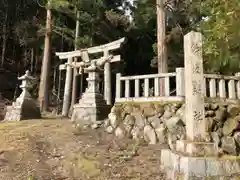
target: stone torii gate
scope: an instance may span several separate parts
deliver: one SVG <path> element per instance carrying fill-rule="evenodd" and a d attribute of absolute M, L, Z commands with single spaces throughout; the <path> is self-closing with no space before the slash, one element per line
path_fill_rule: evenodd
<path fill-rule="evenodd" d="M 62 110 L 62 114 L 63 116 L 67 116 L 69 111 L 70 104 L 73 104 L 72 105 L 76 103 L 76 96 L 77 95 L 73 94 L 72 99 L 72 103 L 70 103 L 71 95 L 71 86 L 73 83 L 72 87 L 76 87 L 76 81 L 75 77 L 76 73 L 74 72 L 74 76 L 72 76 L 73 72 L 73 68 L 75 72 L 76 72 L 79 67 L 79 74 L 83 74 L 83 68 L 89 66 L 92 60 L 96 60 L 95 61 L 103 59 L 110 59 L 104 65 L 104 98 L 106 101 L 107 105 L 111 105 L 112 97 L 111 99 L 112 94 L 111 87 L 111 67 L 110 63 L 117 62 L 121 60 L 121 56 L 119 55 L 111 55 L 110 51 L 112 51 L 116 50 L 120 48 L 122 43 L 125 41 L 125 38 L 121 38 L 121 39 L 102 45 L 88 48 L 86 49 L 77 50 L 69 52 L 56 52 L 56 55 L 60 58 L 58 59 L 63 59 L 67 60 L 67 62 L 59 66 L 59 70 L 66 70 L 66 74 L 64 92 L 63 105 Z M 91 59 L 90 60 L 89 55 L 93 54 L 103 53 L 102 54 L 104 55 L 100 58 L 98 59 Z M 77 62 L 77 58 L 81 58 L 81 60 Z"/>

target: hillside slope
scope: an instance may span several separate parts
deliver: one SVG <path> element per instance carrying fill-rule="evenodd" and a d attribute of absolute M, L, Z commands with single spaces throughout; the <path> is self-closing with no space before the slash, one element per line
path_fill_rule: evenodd
<path fill-rule="evenodd" d="M 90 130 L 76 129 L 68 120 L 37 120 L 35 121 L 29 121 L 6 123 L 0 124 L 0 180 L 88 180 L 86 179 L 96 180 L 160 180 L 164 179 L 160 169 L 160 151 L 159 147 L 140 146 L 131 141 L 114 139 L 114 137 L 99 130 Z"/>

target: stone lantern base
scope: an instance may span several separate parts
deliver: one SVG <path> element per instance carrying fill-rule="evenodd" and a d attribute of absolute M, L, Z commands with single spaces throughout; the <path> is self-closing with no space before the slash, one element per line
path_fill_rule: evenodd
<path fill-rule="evenodd" d="M 21 103 L 15 102 L 13 102 L 12 106 L 8 106 L 7 109 L 6 115 L 5 116 L 4 121 L 18 121 L 30 119 L 40 119 L 41 117 L 40 109 L 35 100 L 31 98 L 24 98 L 22 102 Z"/>
<path fill-rule="evenodd" d="M 71 121 L 74 121 L 79 122 L 83 124 L 90 124 L 100 122 L 107 118 L 108 114 L 110 111 L 111 106 L 107 105 L 105 100 L 104 100 L 102 95 L 99 93 L 91 93 L 87 92 L 83 94 L 82 98 L 79 102 L 78 104 L 74 105 L 72 114 Z"/>

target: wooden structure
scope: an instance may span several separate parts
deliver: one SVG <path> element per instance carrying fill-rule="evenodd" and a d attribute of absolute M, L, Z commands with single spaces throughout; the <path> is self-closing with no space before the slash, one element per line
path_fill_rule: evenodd
<path fill-rule="evenodd" d="M 83 76 L 84 71 L 83 70 L 84 67 L 88 67 L 89 66 L 91 61 L 94 60 L 98 61 L 102 59 L 111 59 L 105 63 L 104 68 L 104 99 L 106 100 L 107 104 L 107 105 L 111 105 L 112 100 L 111 98 L 112 94 L 111 87 L 111 63 L 120 61 L 121 59 L 120 55 L 111 55 L 111 52 L 120 48 L 122 43 L 125 41 L 125 38 L 121 38 L 121 39 L 102 45 L 88 48 L 69 52 L 57 52 L 56 55 L 60 58 L 58 59 L 63 59 L 67 60 L 67 62 L 59 66 L 59 70 L 66 70 L 66 75 L 64 93 L 62 112 L 63 117 L 68 115 L 71 102 L 71 91 L 72 87 L 76 87 L 76 84 L 70 85 L 77 82 L 73 81 L 73 69 Z M 98 59 L 92 59 L 88 56 L 90 55 L 96 55 L 101 54 L 101 57 Z M 76 97 L 72 96 L 72 101 L 76 102 Z M 74 59 L 77 59 L 77 61 L 74 61 Z M 78 60 L 79 57 L 80 60 Z"/>

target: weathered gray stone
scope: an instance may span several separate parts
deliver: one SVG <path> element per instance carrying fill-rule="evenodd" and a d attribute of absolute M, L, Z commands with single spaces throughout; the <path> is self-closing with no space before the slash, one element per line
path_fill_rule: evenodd
<path fill-rule="evenodd" d="M 135 123 L 135 117 L 131 115 L 127 115 L 124 120 L 123 123 L 125 126 L 133 126 Z"/>
<path fill-rule="evenodd" d="M 176 141 L 178 140 L 177 135 L 176 133 L 168 133 L 168 138 L 167 136 L 168 140 L 168 144 L 171 150 L 176 150 Z"/>
<path fill-rule="evenodd" d="M 230 104 L 229 106 L 228 104 L 227 111 L 231 117 L 235 117 L 235 116 L 239 115 L 240 111 L 240 106 L 236 105 L 234 105 Z"/>
<path fill-rule="evenodd" d="M 115 129 L 111 126 L 108 126 L 106 129 L 107 134 L 108 133 L 112 133 L 114 130 Z"/>
<path fill-rule="evenodd" d="M 156 110 L 155 110 L 154 106 L 147 106 L 149 107 L 144 107 L 143 110 L 143 115 L 146 117 L 151 117 L 155 115 L 156 114 Z"/>
<path fill-rule="evenodd" d="M 206 103 L 205 102 L 204 107 L 206 111 L 211 109 L 211 104 L 210 103 Z"/>
<path fill-rule="evenodd" d="M 211 137 L 213 142 L 218 146 L 221 144 L 221 138 L 217 132 L 211 132 Z"/>
<path fill-rule="evenodd" d="M 114 113 L 110 113 L 108 116 L 110 124 L 113 128 L 116 128 L 118 125 L 119 124 L 117 115 Z"/>
<path fill-rule="evenodd" d="M 219 105 L 214 103 L 211 103 L 210 106 L 210 110 L 215 111 L 219 108 Z"/>
<path fill-rule="evenodd" d="M 144 118 L 141 113 L 142 112 L 136 112 L 131 114 L 135 117 L 135 125 L 141 129 L 143 129 L 145 124 L 144 122 Z"/>
<path fill-rule="evenodd" d="M 240 132 L 235 132 L 234 134 L 234 138 L 236 142 L 237 146 L 237 150 L 239 154 L 240 152 Z"/>
<path fill-rule="evenodd" d="M 164 123 L 170 132 L 175 132 L 179 125 L 180 126 L 184 126 L 184 124 L 181 119 L 177 116 L 174 116 L 169 119 L 164 121 Z"/>
<path fill-rule="evenodd" d="M 115 136 L 119 138 L 124 138 L 125 134 L 124 130 L 122 128 L 118 127 L 115 129 Z"/>
<path fill-rule="evenodd" d="M 211 132 L 213 128 L 213 118 L 211 117 L 205 118 L 206 120 L 205 119 L 206 123 L 206 127 L 208 132 Z"/>
<path fill-rule="evenodd" d="M 124 110 L 127 114 L 131 114 L 133 111 L 133 105 L 131 104 L 125 104 L 124 109 Z"/>
<path fill-rule="evenodd" d="M 165 110 L 163 115 L 162 118 L 164 120 L 166 120 L 173 116 L 174 113 L 172 111 L 170 106 L 168 105 L 167 104 L 164 108 L 164 110 Z"/>
<path fill-rule="evenodd" d="M 184 117 L 185 113 L 185 105 L 184 105 L 179 109 L 177 110 L 176 114 L 184 123 L 185 125 L 185 115 Z"/>
<path fill-rule="evenodd" d="M 234 157 L 219 158 L 190 157 L 173 153 L 169 150 L 162 150 L 161 153 L 161 164 L 163 165 L 163 169 L 166 173 L 167 175 L 167 179 L 176 180 L 184 179 L 185 180 L 238 180 L 239 178 L 240 166 L 239 164 L 240 160 L 238 157 L 234 158 Z"/>
<path fill-rule="evenodd" d="M 103 127 L 108 128 L 106 127 L 110 126 L 110 119 L 105 119 L 104 122 Z"/>
<path fill-rule="evenodd" d="M 231 155 L 236 155 L 238 154 L 237 151 L 236 141 L 235 141 L 234 137 L 225 136 L 221 139 L 222 145 L 221 147 L 224 152 Z"/>
<path fill-rule="evenodd" d="M 132 138 L 136 140 L 142 138 L 143 135 L 141 129 L 139 127 L 135 126 L 134 126 L 131 132 Z"/>
<path fill-rule="evenodd" d="M 229 118 L 229 120 L 228 118 L 224 124 L 223 128 L 223 132 L 224 136 L 227 136 L 232 134 L 234 130 L 238 128 L 238 123 L 239 125 L 238 119 L 234 118 Z"/>
<path fill-rule="evenodd" d="M 153 116 L 148 118 L 148 122 L 151 124 L 154 129 L 158 128 L 160 125 L 162 121 L 161 120 L 158 116 Z"/>
<path fill-rule="evenodd" d="M 167 128 L 166 127 L 163 123 L 159 125 L 158 128 L 155 129 L 156 134 L 157 136 L 158 142 L 159 144 L 163 144 L 167 143 Z"/>
<path fill-rule="evenodd" d="M 215 114 L 216 113 L 212 110 L 207 110 L 209 111 L 205 111 L 205 117 L 213 117 Z"/>
<path fill-rule="evenodd" d="M 227 112 L 226 108 L 224 108 L 220 107 L 215 113 L 215 115 L 214 120 L 218 122 L 224 122 L 227 116 Z"/>
<path fill-rule="evenodd" d="M 156 134 L 154 130 L 150 125 L 146 125 L 144 128 L 144 139 L 148 142 L 150 143 L 148 144 L 156 144 L 157 143 L 157 139 Z"/>
<path fill-rule="evenodd" d="M 164 106 L 161 104 L 156 104 L 154 105 L 155 107 L 156 113 L 157 113 L 159 117 L 163 115 L 164 111 Z"/>

